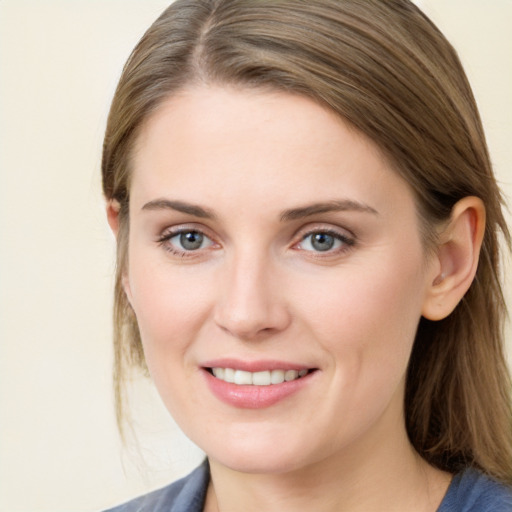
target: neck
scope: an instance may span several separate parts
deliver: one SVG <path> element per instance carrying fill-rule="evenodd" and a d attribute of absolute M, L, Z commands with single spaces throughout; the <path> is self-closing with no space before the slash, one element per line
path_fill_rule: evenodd
<path fill-rule="evenodd" d="M 283 473 L 260 474 L 242 473 L 226 467 L 217 461 L 210 459 L 211 477 L 205 512 L 255 511 L 282 512 L 301 510 L 320 510 L 324 512 L 367 512 L 371 510 L 433 512 L 438 508 L 450 482 L 450 475 L 431 467 L 418 455 L 410 444 L 402 421 L 400 427 L 396 425 L 392 436 L 367 436 L 347 449 L 304 467 Z"/>

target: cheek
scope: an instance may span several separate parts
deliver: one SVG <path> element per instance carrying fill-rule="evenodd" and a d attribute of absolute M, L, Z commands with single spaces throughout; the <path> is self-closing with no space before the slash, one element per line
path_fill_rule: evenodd
<path fill-rule="evenodd" d="M 390 407 L 395 408 L 397 414 L 401 414 L 406 371 L 420 316 L 421 302 L 418 290 L 421 277 L 415 270 L 408 271 L 402 266 L 399 280 L 395 265 L 387 272 L 385 266 L 380 266 L 380 272 L 369 272 L 358 274 L 355 268 L 340 281 L 333 280 L 333 287 L 330 293 L 319 294 L 311 298 L 310 325 L 323 349 L 330 357 L 329 371 L 332 381 L 332 389 L 337 389 L 334 407 L 340 417 L 346 418 L 346 433 L 353 435 L 366 430 Z"/>
<path fill-rule="evenodd" d="M 135 247 L 130 253 L 130 262 L 128 278 L 132 306 L 136 315 L 148 364 L 150 371 L 154 361 L 164 360 L 166 354 L 183 353 L 192 340 L 192 335 L 200 329 L 208 313 L 211 302 L 209 280 L 192 266 L 172 272 L 167 261 L 152 261 Z M 171 356 L 170 361 L 176 359 Z"/>
<path fill-rule="evenodd" d="M 344 269 L 336 276 L 331 276 L 323 292 L 318 291 L 309 295 L 307 307 L 310 328 L 334 359 L 337 365 L 342 365 L 353 379 L 364 373 L 366 378 L 385 377 L 387 373 L 397 375 L 399 379 L 406 368 L 420 317 L 423 298 L 422 290 L 423 280 L 420 265 L 406 264 L 398 256 L 396 260 L 387 261 L 380 259 L 380 265 L 366 265 Z"/>

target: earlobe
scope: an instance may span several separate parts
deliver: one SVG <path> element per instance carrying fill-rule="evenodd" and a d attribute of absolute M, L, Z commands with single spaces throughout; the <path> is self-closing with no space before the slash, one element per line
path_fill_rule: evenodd
<path fill-rule="evenodd" d="M 128 276 L 126 272 L 122 276 L 121 280 L 122 286 L 128 301 L 132 306 L 132 297 L 130 284 Z"/>
<path fill-rule="evenodd" d="M 436 256 L 436 274 L 428 288 L 423 306 L 422 315 L 429 320 L 440 320 L 448 316 L 455 308 L 469 288 L 475 276 L 478 264 L 479 256 L 485 229 L 485 207 L 481 199 L 472 196 L 464 198 L 454 205 L 450 220 L 440 235 L 440 240 Z"/>
<path fill-rule="evenodd" d="M 110 227 L 116 238 L 116 240 L 119 230 L 119 220 L 120 204 L 116 199 L 111 199 L 107 201 L 106 210 L 107 220 Z"/>
<path fill-rule="evenodd" d="M 119 214 L 121 207 L 119 201 L 112 199 L 108 201 L 106 207 L 107 220 L 110 227 L 117 241 L 119 232 L 120 225 L 119 218 Z M 131 291 L 129 279 L 127 273 L 127 268 L 125 268 L 122 274 L 121 279 L 121 284 L 127 298 L 131 305 Z"/>

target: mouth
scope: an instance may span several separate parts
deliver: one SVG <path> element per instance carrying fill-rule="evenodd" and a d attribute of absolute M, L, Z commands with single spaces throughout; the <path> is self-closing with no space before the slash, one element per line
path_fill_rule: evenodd
<path fill-rule="evenodd" d="M 320 369 L 286 361 L 270 360 L 245 361 L 238 359 L 223 358 L 204 362 L 201 368 L 208 387 L 215 397 L 232 407 L 244 409 L 261 409 L 272 406 L 286 400 L 290 397 L 299 393 L 304 389 L 310 389 L 318 379 L 316 377 Z"/>
<path fill-rule="evenodd" d="M 278 385 L 283 383 L 297 380 L 305 377 L 309 374 L 315 371 L 315 369 L 302 369 L 298 370 L 292 369 L 277 369 L 252 372 L 238 369 L 219 367 L 205 368 L 215 378 L 228 383 L 238 385 L 267 386 Z"/>
<path fill-rule="evenodd" d="M 251 372 L 243 370 L 236 370 L 233 368 L 214 367 L 216 368 L 205 368 L 205 370 L 216 378 L 230 384 L 236 384 L 240 386 L 271 386 L 300 379 L 315 371 L 315 369 L 287 370 L 267 370 L 256 372 Z"/>

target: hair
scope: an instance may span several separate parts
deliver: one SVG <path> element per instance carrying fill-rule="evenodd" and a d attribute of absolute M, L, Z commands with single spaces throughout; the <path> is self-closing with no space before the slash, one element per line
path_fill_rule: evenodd
<path fill-rule="evenodd" d="M 512 431 L 511 386 L 504 353 L 503 332 L 506 308 L 500 284 L 500 237 L 510 249 L 510 235 L 502 212 L 503 200 L 494 177 L 482 126 L 472 91 L 455 50 L 431 21 L 409 0 L 177 0 L 158 18 L 141 39 L 125 65 L 109 114 L 104 143 L 102 166 L 104 195 L 120 204 L 114 315 L 114 375 L 118 423 L 122 432 L 124 383 L 131 368 L 145 369 L 144 356 L 136 319 L 122 288 L 122 276 L 126 269 L 129 222 L 128 211 L 132 152 L 142 126 L 167 98 L 187 87 L 203 84 L 281 91 L 304 95 L 327 107 L 376 143 L 414 192 L 426 250 L 435 250 L 435 228 L 449 219 L 454 204 L 465 196 L 478 196 L 485 203 L 487 223 L 476 276 L 470 288 L 451 315 L 440 321 L 420 320 L 408 369 L 405 398 L 405 419 L 410 441 L 420 455 L 434 466 L 453 473 L 473 466 L 504 482 L 512 484 Z"/>

